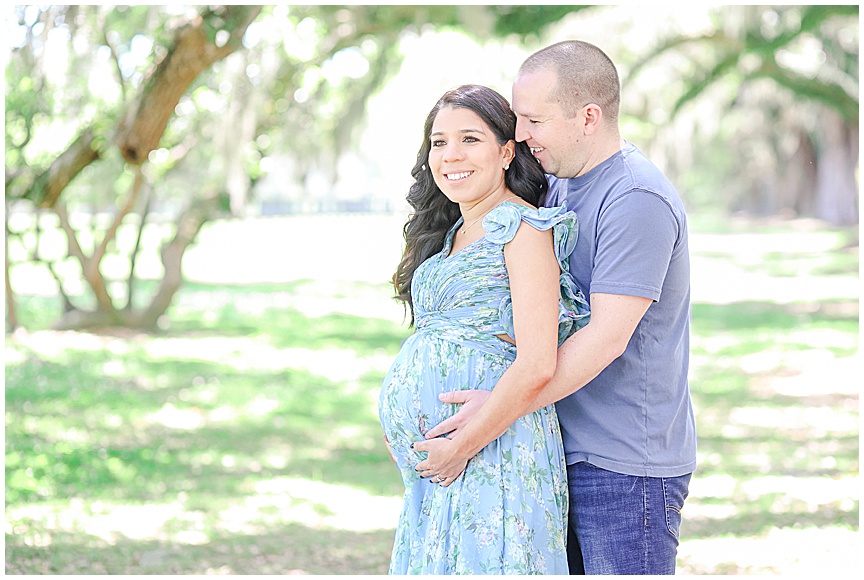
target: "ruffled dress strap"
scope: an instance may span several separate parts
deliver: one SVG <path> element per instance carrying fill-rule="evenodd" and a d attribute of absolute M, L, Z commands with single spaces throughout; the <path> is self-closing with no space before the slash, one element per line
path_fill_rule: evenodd
<path fill-rule="evenodd" d="M 534 208 L 510 202 L 502 202 L 484 217 L 482 226 L 486 232 L 485 239 L 490 242 L 503 245 L 512 241 L 523 221 L 540 231 L 553 230 L 554 250 L 561 271 L 560 278 L 559 322 L 558 339 L 559 345 L 577 330 L 587 325 L 589 318 L 589 308 L 584 296 L 570 272 L 569 257 L 576 245 L 578 238 L 578 220 L 575 213 L 566 209 L 566 201 L 562 206 Z M 509 336 L 515 338 L 511 298 L 509 294 L 503 298 L 499 307 L 500 321 Z"/>

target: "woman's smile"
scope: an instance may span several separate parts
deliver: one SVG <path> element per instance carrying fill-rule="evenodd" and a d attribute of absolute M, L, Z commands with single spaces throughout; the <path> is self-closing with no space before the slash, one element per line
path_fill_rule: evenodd
<path fill-rule="evenodd" d="M 465 172 L 451 173 L 446 173 L 444 174 L 447 179 L 452 182 L 456 181 L 460 181 L 468 177 L 473 174 L 473 171 L 463 171 Z"/>

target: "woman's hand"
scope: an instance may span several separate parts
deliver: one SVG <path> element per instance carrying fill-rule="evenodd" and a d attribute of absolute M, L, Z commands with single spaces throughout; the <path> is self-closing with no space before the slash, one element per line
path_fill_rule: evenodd
<path fill-rule="evenodd" d="M 393 454 L 392 449 L 386 436 L 387 435 L 383 436 L 383 437 L 388 453 L 390 460 L 395 464 L 397 464 L 396 458 Z"/>
<path fill-rule="evenodd" d="M 415 468 L 422 478 L 431 477 L 431 482 L 446 487 L 453 483 L 463 472 L 470 457 L 462 457 L 458 444 L 446 438 L 437 438 L 435 439 L 415 442 L 411 447 L 416 451 L 428 453 L 427 458 L 419 463 Z"/>

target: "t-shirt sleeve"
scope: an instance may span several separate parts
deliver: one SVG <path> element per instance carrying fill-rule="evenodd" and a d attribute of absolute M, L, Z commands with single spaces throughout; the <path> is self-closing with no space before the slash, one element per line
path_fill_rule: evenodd
<path fill-rule="evenodd" d="M 662 197 L 654 193 L 640 190 L 632 190 L 618 198 L 605 208 L 598 221 L 597 244 L 590 292 L 617 294 L 644 297 L 658 302 L 674 248 L 679 238 L 680 225 L 673 209 Z"/>

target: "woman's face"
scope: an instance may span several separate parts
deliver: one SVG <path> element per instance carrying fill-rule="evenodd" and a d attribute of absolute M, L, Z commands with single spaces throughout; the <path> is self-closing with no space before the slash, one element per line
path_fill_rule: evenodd
<path fill-rule="evenodd" d="M 452 201 L 458 203 L 470 203 L 480 201 L 504 188 L 504 167 L 513 160 L 515 145 L 512 140 L 501 146 L 491 128 L 471 109 L 446 107 L 439 111 L 433 123 L 430 136 L 429 165 L 436 183 L 443 193 Z"/>

